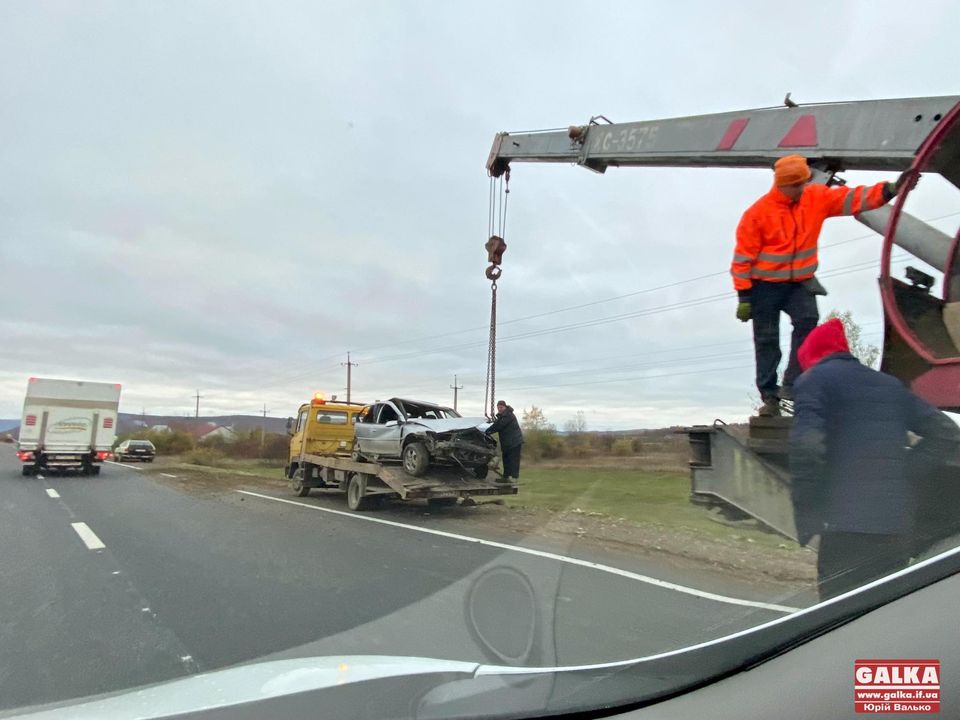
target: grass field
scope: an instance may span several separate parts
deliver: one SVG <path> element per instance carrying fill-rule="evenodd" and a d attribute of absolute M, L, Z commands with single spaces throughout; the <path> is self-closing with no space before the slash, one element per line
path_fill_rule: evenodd
<path fill-rule="evenodd" d="M 793 542 L 748 524 L 734 527 L 721 522 L 707 510 L 692 504 L 689 499 L 690 483 L 688 472 L 671 469 L 663 469 L 655 462 L 651 468 L 638 457 L 636 462 L 620 462 L 621 467 L 610 467 L 608 463 L 576 466 L 527 464 L 523 467 L 519 495 L 506 497 L 505 503 L 510 507 L 559 512 L 580 512 L 628 522 L 635 525 L 674 530 L 678 529 L 690 531 L 706 539 L 754 543 L 761 547 L 799 549 Z M 247 460 L 213 457 L 200 464 L 190 463 L 187 456 L 158 458 L 158 465 L 175 472 L 177 468 L 199 470 L 212 475 L 232 475 L 283 482 L 282 461 Z"/>
<path fill-rule="evenodd" d="M 689 502 L 690 485 L 689 474 L 676 472 L 645 471 L 636 469 L 533 467 L 523 467 L 519 494 L 506 500 L 509 506 L 558 511 L 577 510 L 625 520 L 640 525 L 653 525 L 665 528 L 684 528 L 709 537 L 727 539 L 736 534 L 738 539 L 770 547 L 779 547 L 784 544 L 794 549 L 796 544 L 777 535 L 749 527 L 731 527 L 716 520 L 708 511 Z"/>

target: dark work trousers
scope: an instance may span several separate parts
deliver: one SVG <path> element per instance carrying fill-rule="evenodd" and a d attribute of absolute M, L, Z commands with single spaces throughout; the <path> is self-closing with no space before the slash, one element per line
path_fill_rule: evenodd
<path fill-rule="evenodd" d="M 503 476 L 519 479 L 522 444 L 511 448 L 502 448 L 503 470 Z"/>
<path fill-rule="evenodd" d="M 782 357 L 780 346 L 780 315 L 782 311 L 791 318 L 793 326 L 790 357 L 783 379 L 783 387 L 790 388 L 801 372 L 797 357 L 798 348 L 818 323 L 818 313 L 816 297 L 799 282 L 772 282 L 754 281 L 750 293 L 756 362 L 756 384 L 763 400 L 776 399 L 778 395 L 777 370 Z"/>
<path fill-rule="evenodd" d="M 863 585 L 878 578 L 904 568 L 908 565 L 914 543 L 910 537 L 905 535 L 888 535 L 844 532 L 825 532 L 821 534 L 817 563 L 817 579 L 820 599 L 825 600 Z"/>

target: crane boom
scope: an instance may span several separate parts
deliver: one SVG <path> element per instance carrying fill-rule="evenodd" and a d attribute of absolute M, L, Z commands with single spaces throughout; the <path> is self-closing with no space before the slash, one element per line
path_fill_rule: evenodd
<path fill-rule="evenodd" d="M 605 118 L 592 118 L 588 124 L 557 131 L 497 134 L 486 165 L 490 174 L 499 178 L 513 162 L 574 163 L 601 173 L 611 166 L 710 167 L 770 168 L 778 157 L 800 153 L 826 171 L 871 170 L 901 171 L 909 167 L 919 146 L 951 108 L 960 102 L 960 95 L 899 99 L 845 102 L 769 108 L 657 120 L 623 123 L 599 122 Z M 955 184 L 960 184 L 960 177 L 950 177 Z"/>

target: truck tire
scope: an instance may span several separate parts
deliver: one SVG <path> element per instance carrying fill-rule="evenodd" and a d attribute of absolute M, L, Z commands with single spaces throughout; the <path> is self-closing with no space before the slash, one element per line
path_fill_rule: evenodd
<path fill-rule="evenodd" d="M 30 465 L 23 465 L 22 468 L 22 475 L 25 477 L 32 477 L 35 473 L 35 467 Z"/>
<path fill-rule="evenodd" d="M 411 441 L 403 448 L 402 455 L 403 469 L 410 475 L 417 477 L 422 476 L 426 471 L 430 462 L 429 454 L 426 447 L 422 442 L 416 441 Z"/>
<path fill-rule="evenodd" d="M 304 483 L 304 471 L 302 467 L 295 470 L 291 480 L 291 488 L 298 497 L 306 497 L 310 492 L 311 488 Z"/>
<path fill-rule="evenodd" d="M 347 504 L 349 509 L 353 511 L 362 511 L 367 510 L 377 504 L 376 500 L 366 494 L 367 476 L 363 473 L 355 473 L 351 475 L 347 488 Z"/>

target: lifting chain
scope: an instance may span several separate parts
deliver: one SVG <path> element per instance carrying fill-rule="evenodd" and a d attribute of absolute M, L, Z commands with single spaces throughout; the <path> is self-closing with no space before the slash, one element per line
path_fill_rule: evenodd
<path fill-rule="evenodd" d="M 500 178 L 490 177 L 488 237 L 485 247 L 490 265 L 486 268 L 485 275 L 491 282 L 491 303 L 490 324 L 484 404 L 485 412 L 491 419 L 495 416 L 496 390 L 496 343 L 497 317 L 497 282 L 502 274 L 501 263 L 507 247 L 505 240 L 506 216 L 510 174 L 508 169 Z"/>

